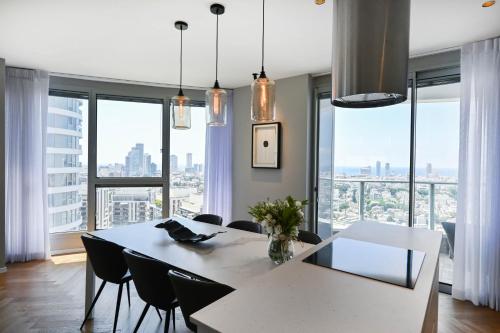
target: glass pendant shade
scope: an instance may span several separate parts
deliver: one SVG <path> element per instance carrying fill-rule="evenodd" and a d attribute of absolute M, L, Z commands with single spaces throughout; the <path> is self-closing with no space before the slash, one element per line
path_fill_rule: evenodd
<path fill-rule="evenodd" d="M 206 90 L 206 113 L 207 125 L 212 126 L 226 126 L 227 102 L 227 94 L 226 90 L 216 87 Z"/>
<path fill-rule="evenodd" d="M 253 121 L 260 122 L 275 121 L 275 82 L 264 75 L 261 74 L 258 78 L 254 80 L 251 86 L 252 95 L 251 108 L 251 118 Z"/>
<path fill-rule="evenodd" d="M 172 128 L 177 129 L 191 129 L 191 108 L 190 101 L 189 97 L 180 94 L 171 98 L 172 118 Z"/>

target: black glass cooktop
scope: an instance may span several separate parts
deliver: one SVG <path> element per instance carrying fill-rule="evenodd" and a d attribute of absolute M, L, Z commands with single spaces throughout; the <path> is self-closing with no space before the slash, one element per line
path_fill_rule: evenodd
<path fill-rule="evenodd" d="M 413 289 L 415 285 L 425 256 L 424 252 L 351 239 L 339 237 L 335 239 L 330 243 L 303 260 L 304 262 L 337 270 L 385 282 Z"/>

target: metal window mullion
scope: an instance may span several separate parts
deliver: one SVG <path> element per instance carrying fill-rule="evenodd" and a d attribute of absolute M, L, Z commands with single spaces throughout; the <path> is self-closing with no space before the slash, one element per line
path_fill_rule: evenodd
<path fill-rule="evenodd" d="M 169 192 L 170 186 L 170 149 L 169 145 L 170 141 L 170 117 L 169 119 L 170 111 L 169 107 L 170 105 L 170 100 L 166 98 L 163 101 L 162 133 L 162 153 L 161 157 L 162 161 L 162 177 L 161 177 L 163 185 L 162 196 L 162 217 L 166 219 L 169 215 L 170 209 L 169 203 L 170 205 L 170 196 Z"/>
<path fill-rule="evenodd" d="M 164 184 L 162 178 L 158 177 L 117 177 L 115 178 L 96 178 L 94 182 L 96 188 L 109 187 L 160 187 Z"/>
<path fill-rule="evenodd" d="M 417 114 L 416 103 L 417 99 L 416 84 L 416 73 L 411 73 L 411 93 L 410 134 L 410 146 L 409 177 L 409 205 L 408 226 L 412 228 L 414 224 L 415 206 L 415 171 L 416 149 L 416 128 Z"/>

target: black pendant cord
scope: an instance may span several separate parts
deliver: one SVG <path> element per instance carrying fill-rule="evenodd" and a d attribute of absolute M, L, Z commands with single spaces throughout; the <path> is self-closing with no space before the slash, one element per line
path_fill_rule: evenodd
<path fill-rule="evenodd" d="M 179 95 L 183 96 L 182 91 L 182 80 L 183 56 L 183 31 L 181 27 L 180 32 L 181 36 L 180 41 L 181 41 L 180 46 L 180 78 L 179 83 L 180 81 L 179 88 Z"/>
<path fill-rule="evenodd" d="M 217 13 L 216 18 L 216 67 L 215 73 L 216 81 L 216 85 L 218 85 L 218 32 L 219 20 L 219 16 Z"/>
<path fill-rule="evenodd" d="M 265 0 L 263 0 L 262 3 L 262 51 L 261 60 L 262 58 L 261 67 L 261 71 L 264 72 L 264 47 L 265 29 Z"/>

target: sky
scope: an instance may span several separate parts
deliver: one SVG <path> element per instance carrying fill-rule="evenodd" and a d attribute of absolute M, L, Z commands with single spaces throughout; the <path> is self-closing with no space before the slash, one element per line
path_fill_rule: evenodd
<path fill-rule="evenodd" d="M 372 109 L 355 109 L 335 108 L 335 166 L 354 167 L 370 165 L 374 167 L 377 161 L 382 161 L 382 168 L 387 161 L 394 167 L 407 167 L 409 163 L 410 129 L 410 103 L 404 103 L 387 107 Z M 416 168 L 425 168 L 428 163 L 432 163 L 433 168 L 457 168 L 458 162 L 459 134 L 459 101 L 446 99 L 442 101 L 434 100 L 418 101 L 417 106 L 416 161 Z M 322 165 L 326 165 L 331 157 L 329 150 L 331 146 L 331 131 L 333 124 L 333 109 L 328 99 L 320 101 L 320 152 L 324 156 Z"/>
<path fill-rule="evenodd" d="M 160 167 L 161 163 L 162 117 L 162 105 L 158 104 L 104 100 L 98 100 L 97 109 L 97 164 L 101 165 L 118 163 L 125 164 L 125 158 L 132 147 L 137 143 L 144 143 L 144 152 L 151 155 L 152 161 Z M 170 153 L 178 156 L 180 168 L 185 165 L 186 156 L 189 152 L 193 154 L 193 163 L 203 163 L 204 159 L 205 143 L 205 108 L 199 107 L 191 107 L 192 119 L 191 130 L 170 130 Z M 83 150 L 81 158 L 83 164 L 87 163 L 87 157 L 88 109 L 88 104 L 86 100 L 82 106 L 83 127 L 82 131 L 83 137 L 81 141 Z"/>

